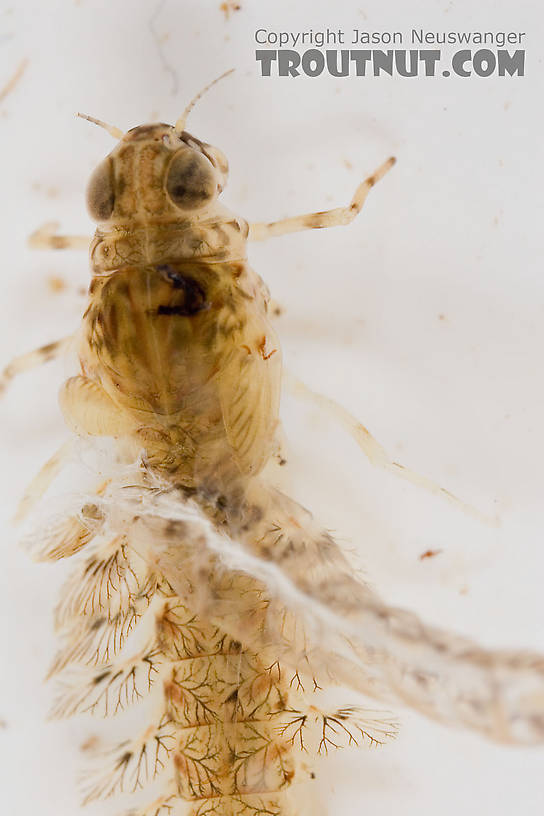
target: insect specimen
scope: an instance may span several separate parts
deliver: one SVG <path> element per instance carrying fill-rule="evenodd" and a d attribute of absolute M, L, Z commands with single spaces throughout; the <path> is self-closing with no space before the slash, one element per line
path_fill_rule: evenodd
<path fill-rule="evenodd" d="M 88 186 L 88 208 L 98 226 L 90 248 L 92 277 L 87 308 L 78 334 L 15 360 L 4 372 L 4 381 L 76 344 L 81 368 L 61 388 L 60 403 L 68 426 L 80 437 L 112 439 L 110 470 L 89 495 L 71 502 L 30 540 L 35 557 L 46 560 L 74 557 L 77 563 L 55 613 L 62 644 L 50 672 L 60 683 L 53 713 L 61 717 L 85 711 L 114 716 L 129 705 L 151 700 L 142 729 L 106 751 L 84 780 L 86 802 L 120 792 L 136 794 L 133 816 L 279 814 L 298 813 L 292 795 L 297 783 L 312 777 L 311 755 L 353 743 L 382 743 L 396 733 L 392 716 L 356 705 L 326 708 L 320 692 L 339 685 L 378 700 L 398 700 L 440 720 L 464 725 L 502 742 L 538 743 L 544 740 L 544 658 L 526 653 L 484 651 L 469 641 L 423 624 L 413 614 L 387 606 L 355 573 L 342 549 L 305 509 L 267 483 L 261 473 L 278 448 L 281 351 L 269 315 L 269 289 L 246 263 L 246 243 L 300 230 L 347 224 L 360 212 L 369 191 L 395 163 L 389 159 L 358 187 L 349 207 L 252 225 L 217 203 L 229 170 L 222 152 L 185 131 L 187 117 L 199 94 L 174 125 L 142 125 L 125 133 L 97 120 L 119 143 L 94 172 Z M 341 408 L 337 414 L 375 462 L 427 487 L 449 495 L 389 461 L 365 429 Z M 44 466 L 22 503 L 25 513 L 68 459 L 65 446 Z M 34 246 L 63 248 L 81 245 L 83 240 L 57 236 L 48 226 L 33 235 Z M 146 804 L 139 790 L 156 779 L 161 790 Z M 295 383 L 294 387 L 330 409 L 330 403 Z"/>

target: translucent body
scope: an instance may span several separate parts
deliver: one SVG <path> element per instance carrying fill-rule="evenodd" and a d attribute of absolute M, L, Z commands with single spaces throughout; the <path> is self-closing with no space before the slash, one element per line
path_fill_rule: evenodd
<path fill-rule="evenodd" d="M 485 652 L 468 641 L 424 625 L 412 615 L 386 606 L 355 574 L 339 545 L 299 505 L 268 486 L 260 475 L 277 446 L 281 353 L 268 317 L 268 290 L 245 260 L 245 243 L 296 230 L 348 224 L 360 210 L 371 187 L 394 164 L 391 159 L 359 186 L 349 207 L 251 226 L 216 203 L 228 170 L 221 153 L 183 131 L 160 124 L 130 130 L 91 177 L 88 207 L 100 224 L 91 246 L 92 278 L 89 301 L 77 339 L 81 371 L 65 383 L 59 399 L 68 424 L 78 435 L 114 437 L 116 463 L 130 475 L 123 480 L 114 475 L 32 544 L 40 558 L 55 559 L 76 555 L 81 561 L 62 598 L 56 618 L 64 643 L 51 671 L 63 675 L 55 712 L 60 715 L 88 709 L 110 715 L 149 692 L 155 697 L 154 716 L 139 735 L 103 756 L 103 768 L 86 778 L 87 799 L 138 788 L 160 772 L 164 792 L 156 802 L 135 805 L 132 813 L 158 816 L 175 811 L 202 814 L 294 813 L 289 789 L 312 774 L 301 758 L 304 745 L 317 751 L 358 741 L 382 742 L 396 732 L 391 718 L 351 707 L 324 713 L 315 703 L 313 691 L 339 683 L 383 700 L 399 699 L 440 720 L 462 723 L 500 741 L 539 742 L 544 739 L 542 696 L 544 661 L 537 655 Z M 4 380 L 65 348 L 62 342 L 13 363 Z M 360 424 L 353 426 L 361 444 L 384 466 L 406 473 L 389 461 Z M 41 230 L 33 240 L 62 248 L 71 242 Z M 61 464 L 62 457 L 48 464 L 48 478 Z M 353 419 L 344 413 L 340 419 L 349 427 Z"/>
<path fill-rule="evenodd" d="M 115 436 L 119 464 L 142 463 L 130 482 L 138 481 L 143 496 L 157 490 L 176 496 L 181 508 L 190 500 L 213 526 L 269 559 L 268 547 L 280 552 L 279 528 L 272 526 L 275 502 L 288 528 L 299 524 L 283 508 L 257 477 L 277 447 L 281 362 L 278 340 L 268 318 L 269 291 L 245 261 L 248 223 L 233 216 L 214 200 L 225 182 L 227 165 L 219 151 L 163 124 L 130 130 L 92 176 L 88 192 L 89 210 L 101 222 L 89 251 L 93 275 L 88 306 L 76 341 L 82 370 L 64 384 L 59 398 L 67 422 L 77 434 Z M 164 797 L 137 812 L 158 814 L 192 801 L 193 814 L 292 813 L 287 789 L 310 774 L 300 759 L 303 732 L 311 732 L 310 721 L 323 729 L 314 749 L 328 747 L 331 727 L 314 705 L 309 718 L 301 674 L 316 688 L 311 671 L 281 665 L 275 636 L 267 637 L 271 606 L 265 584 L 241 570 L 224 570 L 220 560 L 207 554 L 204 535 L 201 553 L 185 551 L 201 540 L 201 533 L 175 519 L 140 522 L 138 514 L 112 512 L 94 503 L 57 530 L 41 555 L 52 558 L 91 552 L 70 581 L 56 617 L 65 642 L 51 672 L 64 674 L 54 713 L 64 715 L 86 710 L 114 713 L 153 686 L 161 688 L 155 721 L 129 745 L 119 745 L 103 772 L 89 775 L 86 800 L 124 789 L 135 790 L 159 771 L 164 771 Z M 386 718 L 367 731 L 364 716 L 356 709 L 343 713 L 338 742 L 381 741 L 394 734 L 395 725 Z M 288 658 L 304 645 L 306 635 L 284 609 L 277 609 Z M 145 634 L 140 648 L 126 656 L 125 640 L 138 623 Z M 335 547 L 325 535 L 325 548 Z"/>

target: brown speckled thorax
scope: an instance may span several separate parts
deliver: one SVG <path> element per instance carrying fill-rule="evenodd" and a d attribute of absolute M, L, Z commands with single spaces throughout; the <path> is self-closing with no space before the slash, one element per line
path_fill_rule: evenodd
<path fill-rule="evenodd" d="M 90 251 L 93 277 L 80 345 L 81 372 L 93 390 L 103 421 L 105 401 L 110 404 L 118 435 L 126 437 L 135 452 L 141 450 L 146 463 L 175 474 L 179 483 L 188 486 L 211 481 L 221 487 L 259 473 L 272 453 L 278 416 L 281 363 L 277 338 L 267 319 L 268 290 L 247 264 L 244 250 L 249 225 L 216 202 L 227 180 L 228 162 L 220 151 L 183 131 L 180 136 L 168 124 L 144 125 L 128 131 L 92 174 L 87 195 L 89 211 L 99 223 Z M 65 414 L 79 412 L 71 393 L 71 405 L 64 399 Z"/>

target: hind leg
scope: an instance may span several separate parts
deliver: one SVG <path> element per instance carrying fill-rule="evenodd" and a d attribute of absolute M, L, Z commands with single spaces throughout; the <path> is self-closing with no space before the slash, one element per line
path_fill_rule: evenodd
<path fill-rule="evenodd" d="M 14 519 L 16 523 L 23 521 L 48 489 L 54 480 L 63 467 L 68 462 L 72 449 L 73 441 L 71 438 L 61 446 L 43 466 L 27 488 L 18 506 Z"/>
<path fill-rule="evenodd" d="M 467 514 L 490 526 L 498 526 L 497 518 L 491 518 L 475 508 L 459 499 L 449 491 L 426 477 L 413 471 L 401 464 L 390 459 L 386 451 L 361 422 L 342 406 L 335 401 L 310 389 L 301 381 L 284 371 L 284 382 L 293 394 L 312 403 L 317 406 L 345 428 L 363 452 L 371 464 L 393 473 L 400 478 L 446 500 Z"/>

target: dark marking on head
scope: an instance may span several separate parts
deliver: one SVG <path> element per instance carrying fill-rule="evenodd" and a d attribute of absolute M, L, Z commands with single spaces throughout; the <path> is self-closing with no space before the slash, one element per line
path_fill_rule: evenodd
<path fill-rule="evenodd" d="M 124 137 L 125 142 L 154 138 L 157 140 L 161 140 L 165 134 L 169 133 L 172 129 L 171 126 L 165 123 L 154 123 L 137 126 L 128 130 Z"/>

